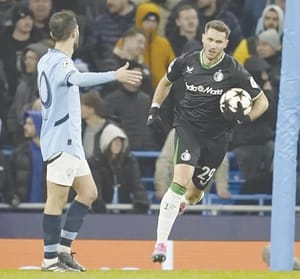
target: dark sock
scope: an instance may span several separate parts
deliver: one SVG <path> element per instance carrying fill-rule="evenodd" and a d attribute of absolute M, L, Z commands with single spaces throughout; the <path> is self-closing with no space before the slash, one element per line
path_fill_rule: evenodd
<path fill-rule="evenodd" d="M 72 242 L 77 236 L 79 230 L 83 222 L 84 218 L 84 217 L 87 213 L 89 207 L 75 200 L 71 203 L 71 204 L 67 213 L 65 224 L 61 233 L 61 239 L 60 244 L 64 246 L 71 247 Z"/>
<path fill-rule="evenodd" d="M 44 214 L 43 217 L 43 221 L 44 241 L 44 258 L 47 259 L 52 259 L 56 257 L 57 257 L 57 251 L 59 244 L 60 240 L 61 224 L 61 215 L 50 215 Z"/>

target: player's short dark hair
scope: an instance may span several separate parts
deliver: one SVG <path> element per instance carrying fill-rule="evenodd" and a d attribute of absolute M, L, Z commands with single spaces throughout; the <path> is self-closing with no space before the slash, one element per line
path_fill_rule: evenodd
<path fill-rule="evenodd" d="M 226 34 L 226 38 L 227 40 L 229 36 L 231 31 L 230 32 L 230 28 L 222 21 L 218 20 L 210 20 L 212 21 L 208 21 L 205 25 L 205 33 L 210 29 L 214 29 L 220 32 L 224 32 Z"/>
<path fill-rule="evenodd" d="M 91 90 L 87 92 L 82 94 L 81 95 L 81 104 L 83 104 L 89 107 L 93 108 L 96 114 L 101 117 L 104 117 L 105 113 L 104 112 L 104 102 L 102 98 L 100 96 L 98 91 L 94 90 Z"/>
<path fill-rule="evenodd" d="M 49 27 L 51 34 L 52 38 L 56 41 L 64 41 L 68 39 L 76 27 L 77 26 L 77 22 L 75 13 L 69 10 L 64 10 L 53 14 L 50 19 L 49 23 Z"/>

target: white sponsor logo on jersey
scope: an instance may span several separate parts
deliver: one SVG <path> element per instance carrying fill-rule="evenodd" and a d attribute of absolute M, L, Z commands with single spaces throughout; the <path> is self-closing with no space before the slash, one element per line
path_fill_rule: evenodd
<path fill-rule="evenodd" d="M 210 87 L 205 87 L 201 85 L 196 85 L 198 86 L 191 84 L 191 85 L 186 82 L 185 83 L 186 89 L 193 92 L 197 92 L 204 93 L 212 95 L 222 95 L 223 91 L 223 89 L 214 89 Z"/>

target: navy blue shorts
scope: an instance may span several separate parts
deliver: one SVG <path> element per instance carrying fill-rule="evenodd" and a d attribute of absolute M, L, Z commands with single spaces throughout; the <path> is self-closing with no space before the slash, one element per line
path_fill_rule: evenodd
<path fill-rule="evenodd" d="M 178 126 L 174 128 L 176 129 L 175 136 L 175 143 L 174 164 L 186 164 L 196 167 L 192 179 L 195 186 L 200 190 L 204 190 L 208 185 L 208 183 L 212 178 L 216 170 L 222 162 L 227 151 L 230 138 L 230 133 L 224 133 L 223 135 L 216 138 L 211 138 L 199 135 L 189 127 Z"/>

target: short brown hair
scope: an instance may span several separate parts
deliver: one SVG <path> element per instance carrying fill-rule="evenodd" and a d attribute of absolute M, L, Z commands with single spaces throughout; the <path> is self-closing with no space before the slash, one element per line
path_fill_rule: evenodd
<path fill-rule="evenodd" d="M 97 116 L 104 117 L 104 103 L 103 99 L 100 96 L 98 91 L 93 89 L 85 93 L 81 94 L 81 104 L 85 105 L 89 107 L 93 108 Z"/>
<path fill-rule="evenodd" d="M 210 20 L 212 21 L 208 21 L 205 25 L 205 33 L 210 29 L 214 29 L 220 32 L 222 32 L 226 34 L 226 38 L 227 40 L 229 36 L 231 31 L 230 32 L 230 28 L 222 21 L 218 20 Z"/>
<path fill-rule="evenodd" d="M 68 39 L 76 27 L 77 25 L 76 15 L 72 11 L 68 10 L 64 10 L 53 14 L 50 19 L 49 24 L 49 28 L 51 33 L 51 37 L 56 41 L 64 41 Z"/>

